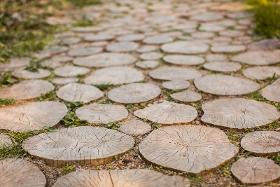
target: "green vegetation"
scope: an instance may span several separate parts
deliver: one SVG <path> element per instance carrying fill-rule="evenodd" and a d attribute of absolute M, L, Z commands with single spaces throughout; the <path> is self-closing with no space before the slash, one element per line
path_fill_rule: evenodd
<path fill-rule="evenodd" d="M 255 32 L 261 36 L 269 38 L 273 38 L 275 37 L 280 38 L 280 21 L 279 23 L 280 17 L 280 1 L 278 0 L 248 0 L 248 4 L 252 5 L 252 10 L 255 15 L 256 26 L 255 31 Z"/>
<path fill-rule="evenodd" d="M 2 74 L 0 78 L 0 86 L 5 85 L 10 85 L 15 83 L 16 81 L 12 76 L 11 72 L 6 72 Z"/>
<path fill-rule="evenodd" d="M 88 122 L 81 120 L 75 115 L 75 110 L 83 105 L 81 104 L 83 103 L 77 102 L 72 102 L 74 103 L 69 103 L 67 104 L 68 112 L 64 118 L 63 117 L 63 122 L 65 126 L 69 127 L 73 127 L 78 126 L 88 125 Z"/>
<path fill-rule="evenodd" d="M 79 19 L 76 23 L 75 22 L 73 26 L 80 27 L 82 27 L 91 26 L 95 24 L 92 20 L 90 20 L 85 17 L 83 17 L 80 21 Z"/>
<path fill-rule="evenodd" d="M 13 104 L 16 102 L 14 99 L 1 99 L 0 97 L 0 106 L 12 105 Z"/>
<path fill-rule="evenodd" d="M 22 157 L 27 153 L 22 149 L 21 145 L 15 145 L 13 146 L 9 146 L 0 148 L 0 159 L 14 157 Z"/>
<path fill-rule="evenodd" d="M 113 85 L 111 84 L 98 84 L 100 85 L 95 85 L 96 87 L 103 91 L 109 90 L 109 89 L 113 87 Z"/>
<path fill-rule="evenodd" d="M 121 125 L 117 122 L 113 122 L 106 124 L 106 128 L 113 129 L 118 129 L 120 126 Z"/>
<path fill-rule="evenodd" d="M 92 5 L 96 5 L 101 4 L 101 0 L 66 0 L 69 2 L 73 4 L 73 5 L 81 8 L 87 6 Z"/>
<path fill-rule="evenodd" d="M 32 72 L 38 72 L 39 68 L 41 68 L 40 61 L 38 59 L 34 59 L 34 57 L 30 62 L 29 64 L 25 69 Z"/>
<path fill-rule="evenodd" d="M 40 96 L 38 99 L 40 101 L 52 101 L 57 99 L 56 94 L 56 92 L 54 91 L 50 91 L 52 92 L 49 92 Z"/>

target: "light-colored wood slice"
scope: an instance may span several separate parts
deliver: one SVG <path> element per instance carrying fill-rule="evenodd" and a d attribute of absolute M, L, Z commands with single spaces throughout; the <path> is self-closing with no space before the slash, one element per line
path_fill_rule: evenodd
<path fill-rule="evenodd" d="M 129 54 L 121 53 L 102 53 L 82 58 L 76 58 L 73 62 L 74 64 L 82 66 L 91 67 L 100 67 L 117 66 L 133 64 L 136 60 L 137 59 L 133 56 Z"/>
<path fill-rule="evenodd" d="M 227 56 L 224 54 L 210 54 L 206 55 L 206 60 L 209 62 L 222 62 L 227 61 Z"/>
<path fill-rule="evenodd" d="M 127 169 L 123 170 L 80 170 L 71 173 L 59 178 L 53 187 L 78 187 L 76 186 L 83 187 L 117 187 L 189 187 L 190 183 L 188 179 L 180 176 L 170 176 L 162 174 L 162 173 L 151 170 L 145 169 Z"/>
<path fill-rule="evenodd" d="M 231 170 L 232 174 L 239 180 L 243 183 L 246 184 L 255 184 L 269 182 L 275 180 L 280 177 L 280 166 L 279 166 L 273 162 L 275 161 L 266 158 L 256 157 L 251 157 L 247 158 L 242 158 L 237 161 L 232 165 Z"/>
<path fill-rule="evenodd" d="M 4 159 L 0 161 L 0 186 L 3 187 L 45 187 L 46 185 L 46 179 L 44 175 L 37 166 L 30 162 L 22 159 L 18 159 L 10 158 L 8 159 Z"/>
<path fill-rule="evenodd" d="M 172 80 L 170 81 L 166 81 L 162 83 L 162 87 L 170 90 L 176 90 L 174 91 L 178 90 L 187 89 L 190 85 L 190 83 L 188 81 L 184 80 Z"/>
<path fill-rule="evenodd" d="M 280 62 L 280 50 L 273 50 L 271 51 L 250 51 L 236 55 L 237 56 L 232 57 L 232 60 L 235 61 L 246 64 L 253 65 L 267 65 L 276 64 Z"/>
<path fill-rule="evenodd" d="M 144 61 L 140 61 L 136 63 L 136 66 L 142 69 L 153 69 L 157 67 L 158 65 L 159 67 L 159 62 L 154 60 L 146 60 Z"/>
<path fill-rule="evenodd" d="M 102 41 L 112 40 L 114 37 L 114 36 L 109 34 L 103 33 L 99 34 L 88 34 L 84 36 L 84 40 L 87 41 L 91 42 Z"/>
<path fill-rule="evenodd" d="M 235 72 L 241 69 L 241 65 L 239 63 L 227 62 L 208 62 L 210 63 L 206 63 L 202 66 L 206 69 L 212 71 L 228 73 L 229 72 Z"/>
<path fill-rule="evenodd" d="M 134 136 L 138 136 L 143 135 L 147 133 L 152 130 L 150 125 L 149 124 L 138 119 L 133 119 L 135 118 L 131 119 L 130 119 L 122 123 L 118 130 L 126 134 Z"/>
<path fill-rule="evenodd" d="M 90 72 L 90 69 L 84 67 L 80 67 L 71 65 L 67 65 L 60 67 L 56 68 L 54 72 L 55 74 L 55 75 L 63 77 L 72 77 L 82 75 L 84 75 Z"/>
<path fill-rule="evenodd" d="M 190 173 L 199 173 L 203 171 L 215 168 L 234 157 L 238 152 L 238 147 L 230 143 L 225 133 L 221 130 L 217 128 L 213 128 L 199 125 L 178 125 L 176 126 L 162 127 L 150 133 L 139 145 L 139 150 L 145 159 L 160 166 Z"/>
<path fill-rule="evenodd" d="M 264 80 L 270 78 L 272 78 L 274 76 L 280 76 L 280 67 L 274 66 L 256 66 L 254 67 L 250 67 L 244 70 L 243 71 L 243 76 L 244 74 L 247 78 L 259 80 Z"/>
<path fill-rule="evenodd" d="M 30 58 L 11 58 L 9 62 L 7 63 L 1 63 L 0 66 L 0 72 L 11 71 L 13 71 L 19 68 L 21 68 L 21 69 L 27 66 L 30 62 Z"/>
<path fill-rule="evenodd" d="M 137 50 L 139 46 L 139 44 L 134 42 L 114 42 L 116 43 L 112 43 L 106 46 L 106 50 L 112 52 L 129 52 Z"/>
<path fill-rule="evenodd" d="M 145 35 L 143 34 L 127 34 L 129 35 L 124 35 L 117 38 L 118 41 L 126 42 L 139 41 L 144 39 L 145 37 Z"/>
<path fill-rule="evenodd" d="M 191 80 L 196 78 L 201 77 L 201 73 L 197 70 L 193 68 L 172 67 L 171 67 L 163 66 L 149 72 L 149 74 L 152 78 L 162 80 Z"/>
<path fill-rule="evenodd" d="M 208 51 L 209 47 L 207 44 L 199 42 L 193 41 L 179 41 L 175 42 L 162 45 L 161 48 L 164 52 L 169 53 L 186 54 L 198 54 L 205 53 Z"/>
<path fill-rule="evenodd" d="M 74 48 L 68 51 L 68 55 L 74 57 L 88 56 L 91 55 L 99 53 L 103 50 L 101 47 L 93 47 L 89 46 L 91 47 L 80 47 Z"/>
<path fill-rule="evenodd" d="M 272 131 L 254 131 L 256 132 L 251 132 L 247 134 L 242 138 L 241 143 L 242 148 L 248 151 L 255 153 L 263 154 L 270 153 L 275 153 L 280 152 L 280 132 Z"/>
<path fill-rule="evenodd" d="M 124 106 L 122 105 L 102 104 L 92 103 L 94 104 L 87 105 L 77 109 L 76 112 L 76 114 L 79 119 L 88 121 L 90 123 L 100 123 L 105 124 L 122 120 L 128 117 L 128 112 Z"/>
<path fill-rule="evenodd" d="M 279 102 L 280 102 L 280 79 L 277 79 L 277 80 L 270 85 L 269 85 L 261 90 L 261 92 L 260 92 L 263 97 L 270 101 Z"/>
<path fill-rule="evenodd" d="M 208 22 L 211 21 L 222 20 L 224 18 L 223 14 L 222 14 L 218 12 L 211 12 L 207 11 L 209 12 L 204 12 L 196 14 L 190 17 L 192 18 L 189 19 L 193 20 L 200 21 Z"/>
<path fill-rule="evenodd" d="M 9 87 L 1 88 L 0 91 L 0 98 L 7 99 L 12 99 L 21 100 L 32 99 L 40 96 L 54 90 L 54 86 L 49 82 L 44 80 L 26 80 L 19 83 L 13 85 Z"/>
<path fill-rule="evenodd" d="M 202 99 L 202 98 L 201 94 L 198 93 L 194 91 L 188 90 L 184 91 L 183 91 L 171 94 L 170 97 L 175 100 L 183 102 L 196 102 Z"/>
<path fill-rule="evenodd" d="M 153 84 L 147 83 L 132 83 L 130 84 L 121 86 L 113 89 L 108 92 L 108 98 L 113 101 L 120 103 L 128 104 L 133 103 L 140 103 L 148 101 L 153 99 L 160 95 L 161 91 L 159 87 Z"/>
<path fill-rule="evenodd" d="M 176 65 L 198 65 L 204 63 L 204 59 L 203 58 L 199 56 L 187 55 L 166 55 L 163 59 L 165 62 Z"/>
<path fill-rule="evenodd" d="M 156 52 L 148 52 L 146 53 L 142 53 L 140 56 L 141 59 L 144 60 L 158 60 L 162 57 L 162 53 Z"/>
<path fill-rule="evenodd" d="M 64 85 L 65 84 L 78 82 L 79 79 L 75 77 L 66 77 L 64 78 L 55 78 L 51 80 L 52 82 L 53 83 L 59 85 Z"/>
<path fill-rule="evenodd" d="M 153 104 L 143 109 L 137 110 L 134 113 L 134 115 L 140 118 L 149 120 L 150 121 L 166 125 L 178 124 L 183 123 L 188 123 L 194 120 L 197 116 L 197 112 L 195 108 L 191 106 L 182 104 L 178 104 L 173 102 L 165 101 L 162 102 Z"/>
<path fill-rule="evenodd" d="M 9 138 L 11 137 L 5 134 L 0 134 L 0 148 L 5 147 L 12 146 L 13 144 L 13 142 L 11 138 Z"/>
<path fill-rule="evenodd" d="M 39 71 L 33 72 L 23 69 L 18 69 L 20 70 L 16 70 L 11 74 L 14 76 L 21 79 L 37 79 L 44 78 L 48 77 L 51 73 L 48 70 L 42 69 L 37 70 Z"/>
<path fill-rule="evenodd" d="M 101 91 L 97 88 L 93 86 L 84 84 L 74 83 L 70 83 L 60 88 L 56 93 L 58 97 L 66 101 L 71 102 L 77 102 L 88 103 L 88 102 L 96 100 L 100 98 L 104 95 L 102 91 Z"/>
<path fill-rule="evenodd" d="M 130 83 L 136 82 L 143 81 L 145 77 L 143 73 L 139 71 L 134 68 L 130 67 L 107 67 L 109 68 L 105 68 L 94 71 L 92 74 L 85 78 L 85 80 L 84 80 L 86 84 L 92 84 L 96 85 L 105 84 L 109 84 L 116 85 Z"/>
<path fill-rule="evenodd" d="M 98 165 L 105 164 L 112 161 L 114 157 L 122 154 L 131 149 L 134 145 L 134 139 L 131 137 L 115 130 L 113 130 L 101 127 L 81 126 L 82 127 L 68 128 L 60 129 L 54 132 L 47 133 L 43 133 L 32 137 L 24 141 L 22 145 L 23 149 L 29 153 L 30 155 L 38 157 L 45 160 L 47 164 L 55 166 L 60 166 L 75 162 L 82 164 L 88 164 L 96 166 Z"/>
<path fill-rule="evenodd" d="M 262 102 L 241 98 L 229 98 L 225 99 L 219 99 L 212 101 L 210 101 L 202 105 L 202 107 L 204 114 L 201 119 L 204 122 L 219 126 L 223 126 L 224 127 L 242 129 L 259 127 L 273 122 L 274 121 L 278 120 L 280 116 L 280 112 L 272 105 Z"/>
<path fill-rule="evenodd" d="M 266 39 L 258 41 L 251 43 L 248 47 L 249 50 L 272 50 L 279 49 L 280 47 L 280 42 L 279 40 L 275 38 L 276 39 Z"/>
<path fill-rule="evenodd" d="M 242 52 L 246 50 L 246 47 L 242 45 L 216 45 L 218 46 L 213 46 L 211 49 L 212 52 L 217 53 L 235 53 Z"/>
<path fill-rule="evenodd" d="M 158 35 L 150 36 L 145 38 L 143 41 L 145 44 L 159 45 L 160 44 L 168 43 L 173 41 L 173 37 L 166 35 L 160 34 Z"/>
<path fill-rule="evenodd" d="M 21 105 L 4 107 L 0 108 L 0 128 L 19 132 L 25 132 L 29 131 L 38 130 L 56 125 L 66 114 L 67 110 L 66 106 L 62 103 L 51 101 L 44 101 L 42 102 L 36 102 L 26 103 Z"/>
<path fill-rule="evenodd" d="M 261 87 L 260 86 L 259 84 L 250 80 L 243 78 L 236 77 L 228 75 L 216 74 L 209 74 L 211 75 L 206 75 L 202 77 L 195 79 L 194 83 L 196 87 L 197 88 L 202 91 L 206 93 L 208 93 L 216 95 L 241 95 L 248 94 L 257 90 Z"/>
<path fill-rule="evenodd" d="M 137 51 L 137 52 L 142 53 L 151 52 L 156 50 L 160 48 L 156 45 L 142 45 Z"/>

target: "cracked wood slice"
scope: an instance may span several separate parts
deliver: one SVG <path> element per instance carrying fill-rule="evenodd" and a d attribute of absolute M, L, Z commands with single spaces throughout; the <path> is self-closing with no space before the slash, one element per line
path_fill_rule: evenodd
<path fill-rule="evenodd" d="M 211 75 L 206 75 L 202 77 L 195 79 L 194 82 L 196 88 L 206 93 L 208 93 L 216 95 L 241 95 L 248 94 L 257 90 L 261 87 L 260 86 L 259 84 L 253 81 L 243 78 L 236 77 L 228 75 L 216 74 L 209 74 Z"/>
<path fill-rule="evenodd" d="M 157 67 L 158 65 L 159 67 L 159 63 L 158 61 L 150 60 L 146 60 L 144 61 L 140 61 L 135 64 L 137 67 L 144 69 L 153 69 Z"/>
<path fill-rule="evenodd" d="M 106 68 L 100 69 L 93 72 L 92 74 L 85 78 L 85 80 L 84 80 L 86 84 L 100 85 L 103 84 L 111 84 L 115 85 L 131 83 L 136 82 L 143 81 L 145 77 L 143 73 L 142 72 L 135 69 L 136 68 L 128 67 L 108 67 Z"/>
<path fill-rule="evenodd" d="M 114 35 L 109 35 L 111 34 L 102 33 L 104 34 L 88 34 L 84 36 L 84 40 L 87 41 L 91 42 L 102 41 L 112 40 L 114 37 Z"/>
<path fill-rule="evenodd" d="M 7 158 L 9 159 L 6 159 L 0 160 L 0 186 L 3 187 L 45 187 L 46 185 L 46 179 L 44 175 L 39 168 L 32 163 L 23 159 Z"/>
<path fill-rule="evenodd" d="M 192 16 L 191 17 L 190 19 L 193 20 L 207 22 L 219 20 L 225 19 L 224 18 L 223 14 L 222 14 L 218 12 L 201 12 L 203 13 L 199 13 Z"/>
<path fill-rule="evenodd" d="M 264 80 L 270 78 L 271 78 L 276 75 L 276 76 L 280 76 L 280 67 L 274 66 L 257 66 L 253 67 L 250 67 L 244 70 L 243 71 L 243 75 L 247 77 L 247 78 L 259 80 Z"/>
<path fill-rule="evenodd" d="M 167 55 L 165 56 L 164 56 L 163 60 L 168 63 L 176 65 L 198 65 L 204 63 L 205 61 L 202 57 L 198 56 L 188 55 Z"/>
<path fill-rule="evenodd" d="M 9 87 L 1 88 L 0 91 L 0 98 L 7 99 L 23 100 L 36 98 L 41 96 L 41 95 L 45 94 L 54 90 L 54 86 L 49 82 L 44 80 L 26 80 L 19 83 L 13 85 Z"/>
<path fill-rule="evenodd" d="M 158 52 L 148 52 L 146 53 L 142 53 L 140 56 L 141 59 L 144 60 L 159 60 L 162 56 L 162 54 Z"/>
<path fill-rule="evenodd" d="M 118 130 L 126 134 L 134 136 L 144 135 L 145 134 L 152 130 L 150 125 L 149 124 L 138 119 L 131 119 L 121 123 L 121 124 Z"/>
<path fill-rule="evenodd" d="M 54 72 L 55 74 L 55 75 L 63 77 L 73 77 L 81 75 L 84 75 L 90 72 L 90 69 L 84 67 L 80 67 L 71 65 L 67 65 L 60 67 L 56 68 Z"/>
<path fill-rule="evenodd" d="M 68 55 L 74 57 L 88 56 L 91 55 L 99 53 L 103 50 L 101 47 L 93 47 L 89 46 L 91 47 L 80 47 L 74 48 L 68 51 Z"/>
<path fill-rule="evenodd" d="M 248 151 L 255 153 L 264 154 L 271 153 L 275 153 L 280 152 L 280 132 L 272 131 L 258 131 L 254 132 L 251 132 L 247 134 L 242 138 L 241 143 L 242 148 Z"/>
<path fill-rule="evenodd" d="M 248 184 L 255 184 L 269 182 L 278 179 L 280 176 L 280 166 L 279 166 L 273 162 L 275 161 L 266 158 L 256 157 L 251 157 L 247 158 L 242 158 L 237 161 L 232 165 L 231 170 L 232 174 L 239 180 L 243 183 Z"/>
<path fill-rule="evenodd" d="M 75 60 L 72 62 L 77 65 L 89 67 L 102 67 L 117 66 L 133 64 L 137 59 L 133 56 L 129 54 L 121 53 L 101 53 L 99 54 L 98 54 L 86 57 L 73 59 Z"/>
<path fill-rule="evenodd" d="M 167 81 L 162 83 L 162 87 L 170 90 L 178 90 L 187 89 L 190 85 L 191 84 L 187 81 L 183 80 L 170 80 L 172 81 Z"/>
<path fill-rule="evenodd" d="M 270 101 L 279 102 L 280 102 L 280 79 L 277 79 L 277 80 L 270 85 L 269 85 L 261 90 L 261 92 L 260 92 L 263 97 Z"/>
<path fill-rule="evenodd" d="M 171 94 L 171 95 L 169 96 L 175 100 L 183 102 L 195 102 L 201 100 L 202 98 L 201 94 L 198 93 L 191 90 L 185 90 L 187 91 L 183 91 Z"/>
<path fill-rule="evenodd" d="M 114 157 L 122 154 L 133 148 L 134 144 L 134 139 L 127 135 L 117 131 L 101 127 L 81 126 L 80 127 L 60 129 L 54 132 L 44 133 L 31 137 L 24 141 L 22 145 L 23 149 L 29 153 L 30 155 L 38 157 L 45 160 L 48 164 L 54 166 L 58 166 L 67 165 L 68 163 L 72 163 L 89 164 L 95 166 L 105 164 L 112 161 Z"/>
<path fill-rule="evenodd" d="M 198 54 L 205 53 L 208 51 L 209 47 L 210 46 L 204 43 L 193 41 L 178 41 L 176 42 L 165 44 L 161 46 L 161 50 L 162 50 L 167 53 L 188 54 Z"/>
<path fill-rule="evenodd" d="M 106 46 L 106 50 L 112 52 L 129 52 L 137 50 L 139 46 L 139 44 L 134 42 L 114 42 L 116 43 L 112 43 Z"/>
<path fill-rule="evenodd" d="M 0 129 L 5 129 L 13 131 L 21 132 L 25 132 L 29 131 L 38 130 L 56 125 L 66 114 L 67 110 L 66 106 L 62 103 L 57 102 L 53 101 L 44 101 L 42 102 L 33 102 L 15 106 L 9 106 L 0 108 Z"/>
<path fill-rule="evenodd" d="M 235 53 L 242 52 L 246 50 L 246 47 L 242 45 L 216 45 L 218 46 L 213 46 L 211 49 L 212 52 L 217 53 Z"/>
<path fill-rule="evenodd" d="M 238 147 L 230 143 L 225 133 L 221 129 L 197 125 L 179 125 L 175 126 L 163 127 L 153 131 L 139 144 L 139 150 L 142 156 L 147 160 L 157 165 L 185 172 L 198 174 L 197 173 L 215 168 L 234 157 L 238 152 Z"/>
<path fill-rule="evenodd" d="M 79 170 L 68 174 L 59 178 L 53 187 L 78 187 L 76 186 L 83 187 L 116 187 L 189 187 L 190 183 L 188 179 L 180 176 L 171 176 L 165 175 L 159 172 L 147 169 L 125 169 L 123 170 Z"/>
<path fill-rule="evenodd" d="M 132 83 L 130 84 L 121 86 L 113 89 L 108 92 L 108 98 L 113 101 L 120 103 L 130 104 L 131 103 L 140 103 L 148 101 L 153 99 L 160 95 L 161 91 L 160 88 L 156 85 L 148 83 Z"/>
<path fill-rule="evenodd" d="M 172 67 L 163 66 L 149 72 L 149 74 L 152 78 L 162 80 L 191 80 L 196 78 L 201 77 L 201 73 L 197 70 L 193 68 Z"/>
<path fill-rule="evenodd" d="M 210 101 L 202 105 L 202 110 L 204 111 L 204 115 L 201 117 L 201 121 L 215 125 L 224 127 L 241 129 L 252 128 L 263 126 L 279 119 L 280 113 L 274 106 L 263 102 L 241 98 L 228 98 L 226 99 L 219 99 L 212 101 Z"/>
<path fill-rule="evenodd" d="M 0 134 L 0 148 L 5 147 L 12 146 L 13 144 L 13 142 L 9 135 L 4 134 Z"/>
<path fill-rule="evenodd" d="M 88 121 L 90 123 L 100 123 L 105 124 L 122 120 L 128 117 L 128 112 L 126 108 L 122 105 L 104 104 L 100 104 L 94 103 L 92 104 L 81 107 L 76 110 L 76 114 L 79 119 Z"/>
<path fill-rule="evenodd" d="M 44 78 L 48 77 L 51 73 L 47 70 L 43 69 L 37 69 L 39 70 L 34 72 L 23 69 L 18 69 L 20 70 L 16 70 L 11 74 L 17 78 L 26 79 L 37 79 Z"/>
<path fill-rule="evenodd" d="M 100 98 L 104 95 L 102 91 L 101 91 L 97 88 L 93 86 L 84 84 L 74 83 L 70 83 L 60 88 L 56 93 L 58 97 L 66 101 L 71 102 L 78 102 L 87 103 L 91 101 L 96 100 Z"/>
<path fill-rule="evenodd" d="M 140 118 L 149 120 L 150 121 L 161 124 L 168 125 L 184 123 L 188 123 L 194 120 L 197 116 L 197 112 L 195 108 L 191 106 L 183 104 L 178 104 L 173 102 L 165 101 L 161 103 L 159 103 L 153 104 L 143 109 L 137 110 L 134 113 L 134 115 Z"/>
<path fill-rule="evenodd" d="M 145 37 L 145 35 L 143 34 L 127 34 L 129 35 L 124 35 L 117 38 L 118 41 L 126 42 L 139 41 L 144 39 Z"/>
<path fill-rule="evenodd" d="M 235 61 L 246 64 L 253 65 L 267 65 L 276 64 L 280 62 L 280 50 L 273 50 L 271 51 L 250 51 L 236 55 L 237 56 L 232 57 L 232 60 Z"/>
<path fill-rule="evenodd" d="M 206 69 L 212 71 L 228 73 L 229 72 L 235 72 L 241 69 L 241 65 L 239 63 L 227 62 L 208 62 L 210 63 L 206 63 L 202 66 Z"/>
<path fill-rule="evenodd" d="M 1 63 L 0 66 L 0 72 L 11 71 L 13 71 L 19 68 L 23 68 L 27 66 L 30 62 L 30 58 L 11 58 L 9 62 L 7 63 Z"/>
<path fill-rule="evenodd" d="M 78 82 L 79 79 L 75 77 L 66 77 L 64 78 L 55 78 L 51 80 L 52 82 L 53 83 L 59 85 L 65 85 L 65 84 Z"/>
<path fill-rule="evenodd" d="M 146 37 L 143 41 L 143 43 L 148 44 L 157 45 L 171 42 L 173 41 L 173 37 L 166 35 L 160 34 L 162 35 L 157 35 Z"/>

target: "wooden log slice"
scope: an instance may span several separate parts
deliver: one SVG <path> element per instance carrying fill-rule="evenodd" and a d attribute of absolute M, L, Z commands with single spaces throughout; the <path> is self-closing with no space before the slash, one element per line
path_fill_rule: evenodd
<path fill-rule="evenodd" d="M 246 64 L 253 65 L 269 65 L 276 64 L 280 62 L 280 50 L 273 50 L 271 51 L 250 51 L 236 55 L 237 56 L 232 57 L 232 60 L 235 61 Z"/>
<path fill-rule="evenodd" d="M 263 97 L 270 101 L 279 102 L 280 102 L 280 79 L 277 79 L 277 80 L 270 85 L 269 85 L 261 90 L 261 92 L 260 92 Z"/>
<path fill-rule="evenodd" d="M 169 43 L 162 45 L 161 48 L 164 52 L 169 53 L 186 54 L 198 54 L 205 53 L 208 51 L 209 47 L 207 44 L 199 42 L 191 41 L 176 41 L 178 42 Z"/>

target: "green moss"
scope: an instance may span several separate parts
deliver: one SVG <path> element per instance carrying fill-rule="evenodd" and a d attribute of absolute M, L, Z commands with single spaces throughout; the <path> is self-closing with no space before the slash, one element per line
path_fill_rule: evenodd
<path fill-rule="evenodd" d="M 17 157 L 23 157 L 27 154 L 26 153 L 22 148 L 20 145 L 13 145 L 15 146 L 4 147 L 0 148 L 0 159 L 6 158 Z"/>
<path fill-rule="evenodd" d="M 0 106 L 3 106 L 15 104 L 16 101 L 13 99 L 1 99 L 0 97 Z"/>
<path fill-rule="evenodd" d="M 83 8 L 81 7 L 83 7 L 91 5 L 97 5 L 101 4 L 101 0 L 66 0 L 75 6 Z"/>
<path fill-rule="evenodd" d="M 40 101 L 52 101 L 57 99 L 56 92 L 54 91 L 50 91 L 52 92 L 49 92 L 40 96 L 38 99 Z"/>
<path fill-rule="evenodd" d="M 106 127 L 110 129 L 118 129 L 120 126 L 121 125 L 117 122 L 113 122 L 106 124 Z"/>
<path fill-rule="evenodd" d="M 71 102 L 73 103 L 68 103 L 66 104 L 68 109 L 68 113 L 66 115 L 63 119 L 62 121 L 65 126 L 70 127 L 81 126 L 88 125 L 88 122 L 81 120 L 76 116 L 75 111 L 78 108 L 82 106 L 82 103 L 78 102 Z"/>
<path fill-rule="evenodd" d="M 266 99 L 262 97 L 262 95 L 257 91 L 252 93 L 251 93 L 247 95 L 247 98 L 259 101 L 266 101 Z"/>
<path fill-rule="evenodd" d="M 62 171 L 63 175 L 65 175 L 76 170 L 76 166 L 74 165 L 69 165 L 67 164 L 66 166 L 62 167 Z"/>
<path fill-rule="evenodd" d="M 2 74 L 0 78 L 0 86 L 5 85 L 10 85 L 15 83 L 16 81 L 17 83 L 17 80 L 13 78 L 11 72 L 6 72 Z"/>

